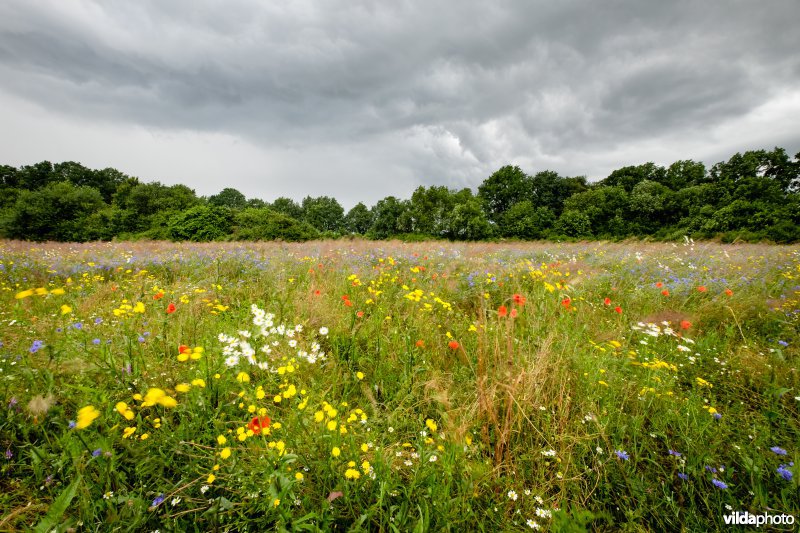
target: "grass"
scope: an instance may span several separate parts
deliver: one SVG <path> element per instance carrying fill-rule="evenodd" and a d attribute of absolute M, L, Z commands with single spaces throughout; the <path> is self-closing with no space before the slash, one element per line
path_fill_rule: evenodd
<path fill-rule="evenodd" d="M 202 531 L 319 530 L 557 530 L 704 531 L 725 528 L 723 516 L 732 511 L 799 515 L 797 461 L 800 457 L 800 384 L 797 372 L 800 306 L 800 252 L 797 248 L 759 245 L 604 243 L 469 244 L 323 241 L 301 244 L 173 244 L 167 243 L 35 244 L 0 242 L 0 452 L 0 531 L 38 529 Z"/>

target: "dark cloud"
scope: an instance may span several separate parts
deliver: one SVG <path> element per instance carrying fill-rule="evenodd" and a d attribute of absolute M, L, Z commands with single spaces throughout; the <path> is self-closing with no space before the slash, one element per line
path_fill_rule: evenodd
<path fill-rule="evenodd" d="M 123 137 L 125 128 L 143 129 L 175 150 L 159 164 L 136 162 L 149 145 L 141 137 L 127 155 L 107 162 L 133 174 L 147 168 L 150 180 L 194 181 L 199 192 L 210 193 L 233 183 L 246 193 L 270 198 L 275 190 L 299 196 L 325 190 L 348 204 L 392 194 L 406 197 L 418 183 L 474 187 L 501 164 L 515 163 L 532 172 L 546 168 L 598 178 L 614 168 L 649 160 L 702 159 L 744 149 L 784 145 L 792 154 L 800 148 L 800 133 L 788 122 L 797 116 L 800 73 L 800 34 L 794 27 L 800 11 L 797 0 L 781 0 L 764 4 L 742 1 L 670 2 L 512 1 L 489 3 L 469 0 L 381 3 L 348 0 L 272 3 L 242 0 L 219 3 L 197 1 L 80 3 L 11 1 L 0 4 L 0 112 L 9 120 L 24 121 L 18 101 L 55 116 L 74 137 L 90 139 L 93 127 Z M 52 131 L 12 137 L 0 150 L 2 161 L 20 165 L 19 154 L 41 154 L 41 160 L 68 143 Z M 205 161 L 191 177 L 179 175 L 189 157 Z M 67 159 L 99 160 L 87 145 Z M 209 152 L 213 139 L 234 139 L 219 144 Z"/>

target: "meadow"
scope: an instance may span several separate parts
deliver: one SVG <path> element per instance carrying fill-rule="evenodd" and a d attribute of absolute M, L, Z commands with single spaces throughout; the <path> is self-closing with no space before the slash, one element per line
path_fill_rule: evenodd
<path fill-rule="evenodd" d="M 0 505 L 0 530 L 80 531 L 439 531 L 718 530 L 729 512 L 789 514 L 800 520 L 800 377 L 798 373 L 800 306 L 800 248 L 784 246 L 701 243 L 561 243 L 479 244 L 374 242 L 338 240 L 303 243 L 144 243 L 46 244 L 0 241 Z"/>

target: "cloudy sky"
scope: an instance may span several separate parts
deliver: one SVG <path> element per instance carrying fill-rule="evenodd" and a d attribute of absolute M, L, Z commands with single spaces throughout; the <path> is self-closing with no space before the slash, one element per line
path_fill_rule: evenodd
<path fill-rule="evenodd" d="M 530 174 L 545 169 L 599 180 L 617 167 L 651 161 L 665 165 L 682 158 L 714 163 L 742 150 L 782 146 L 792 155 L 800 150 L 800 10 L 798 0 L 599 1 L 347 0 L 107 1 L 7 0 L 0 3 L 0 164 L 22 165 L 42 161 L 78 161 L 92 168 L 114 167 L 144 180 L 188 184 L 207 196 L 232 185 L 250 197 L 264 198 L 332 195 L 348 208 L 359 200 L 370 204 L 389 194 L 407 198 L 419 184 L 474 188 L 500 166 L 514 163 Z"/>

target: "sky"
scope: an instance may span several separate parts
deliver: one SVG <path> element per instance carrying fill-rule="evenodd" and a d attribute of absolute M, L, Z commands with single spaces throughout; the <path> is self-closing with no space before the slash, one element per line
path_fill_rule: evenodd
<path fill-rule="evenodd" d="M 420 184 L 475 188 L 502 165 L 517 165 L 530 175 L 545 169 L 598 181 L 617 168 L 651 161 L 664 166 L 685 158 L 712 164 L 749 149 L 784 147 L 791 156 L 800 151 L 800 3 L 796 0 L 611 1 L 573 0 L 400 0 L 389 2 L 358 0 L 281 1 L 115 0 L 100 2 L 64 0 L 6 0 L 0 3 L 0 163 L 18 166 L 43 161 L 77 161 L 91 168 L 112 167 L 145 181 L 187 184 L 204 196 L 232 186 L 251 198 L 334 196 L 348 209 L 361 200 L 370 206 L 388 194 L 407 199 Z"/>

